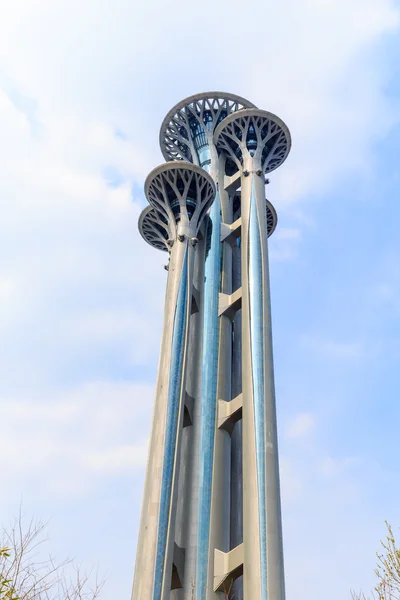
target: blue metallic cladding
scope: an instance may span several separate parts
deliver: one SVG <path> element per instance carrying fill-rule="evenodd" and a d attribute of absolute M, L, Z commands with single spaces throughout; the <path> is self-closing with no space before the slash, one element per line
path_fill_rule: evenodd
<path fill-rule="evenodd" d="M 261 600 L 267 600 L 267 582 L 266 511 L 265 451 L 264 372 L 263 319 L 263 273 L 261 240 L 256 198 L 253 180 L 251 193 L 249 231 L 249 278 L 250 310 L 250 326 L 254 408 L 256 455 L 258 502 L 260 537 L 260 544 Z"/>
<path fill-rule="evenodd" d="M 206 250 L 204 292 L 204 310 L 203 333 L 201 419 L 199 490 L 197 555 L 196 576 L 196 600 L 204 600 L 206 595 L 210 529 L 212 480 L 214 453 L 214 444 L 217 396 L 218 354 L 219 332 L 218 305 L 220 273 L 220 236 L 221 214 L 219 193 L 217 188 L 217 193 L 208 218 L 206 237 L 208 241 Z"/>
<path fill-rule="evenodd" d="M 211 161 L 210 147 L 209 147 L 206 133 L 204 129 L 205 128 L 209 131 L 211 131 L 213 127 L 212 115 L 210 114 L 210 119 L 205 123 L 203 127 L 200 123 L 194 122 L 191 126 L 194 145 L 197 153 L 200 166 L 208 172 L 209 172 Z"/>
<path fill-rule="evenodd" d="M 157 545 L 154 581 L 153 600 L 160 600 L 161 596 L 169 519 L 174 464 L 175 460 L 180 402 L 182 389 L 184 352 L 185 344 L 188 287 L 188 248 L 186 248 L 177 298 L 174 320 L 169 384 L 168 393 L 168 404 L 167 408 L 163 467 Z"/>

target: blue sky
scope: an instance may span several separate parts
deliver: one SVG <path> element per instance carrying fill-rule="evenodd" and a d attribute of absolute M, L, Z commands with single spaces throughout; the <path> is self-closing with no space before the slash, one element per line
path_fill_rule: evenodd
<path fill-rule="evenodd" d="M 217 3 L 205 0 L 200 7 L 181 1 L 116 1 L 4 0 L 0 28 L 0 336 L 0 468 L 3 492 L 0 496 L 0 514 L 5 525 L 17 511 L 21 497 L 27 512 L 49 520 L 50 549 L 58 556 L 72 555 L 88 569 L 93 565 L 109 578 L 102 598 L 129 597 L 131 583 L 158 354 L 165 282 L 164 257 L 142 242 L 137 232 L 137 218 L 145 202 L 142 190 L 145 175 L 162 160 L 157 137 L 162 118 L 174 104 L 188 95 L 213 89 L 237 93 L 283 118 L 292 130 L 293 148 L 284 166 L 272 174 L 267 194 L 278 210 L 279 225 L 271 241 L 271 273 L 288 599 L 335 600 L 349 598 L 349 588 L 371 588 L 376 550 L 387 518 L 396 530 L 400 525 L 397 443 L 399 418 L 400 305 L 399 174 L 400 117 L 399 50 L 400 5 L 391 0 L 285 0 L 275 3 L 254 0 L 246 16 L 243 2 Z"/>

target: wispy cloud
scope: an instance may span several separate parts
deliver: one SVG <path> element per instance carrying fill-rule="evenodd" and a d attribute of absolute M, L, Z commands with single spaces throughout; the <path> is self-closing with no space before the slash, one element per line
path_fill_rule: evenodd
<path fill-rule="evenodd" d="M 300 413 L 295 416 L 289 423 L 286 428 L 286 437 L 289 439 L 296 439 L 303 438 L 307 436 L 312 433 L 316 425 L 316 419 L 314 415 L 310 413 Z"/>
<path fill-rule="evenodd" d="M 290 227 L 280 227 L 278 223 L 277 229 L 274 233 L 273 236 L 270 240 L 270 257 L 272 261 L 276 261 L 278 262 L 292 260 L 297 256 L 299 248 L 299 243 L 302 236 L 300 228 L 296 227 L 288 228 Z"/>
<path fill-rule="evenodd" d="M 364 345 L 360 342 L 350 342 L 336 341 L 327 339 L 323 339 L 306 335 L 301 338 L 301 343 L 308 348 L 326 357 L 340 360 L 341 359 L 358 359 L 366 356 L 366 351 Z"/>
<path fill-rule="evenodd" d="M 336 459 L 331 456 L 327 456 L 320 459 L 317 466 L 318 473 L 327 478 L 336 477 L 345 473 L 353 469 L 359 467 L 361 463 L 360 458 L 354 456 L 352 457 L 347 457 L 340 459 Z"/>
<path fill-rule="evenodd" d="M 11 486 L 13 481 L 22 477 L 34 481 L 40 479 L 44 491 L 62 489 L 66 493 L 66 481 L 70 486 L 70 492 L 75 495 L 86 491 L 109 476 L 124 473 L 133 476 L 136 470 L 143 471 L 147 455 L 148 407 L 153 401 L 153 388 L 145 385 L 100 382 L 85 385 L 67 392 L 48 392 L 47 398 L 31 398 L 27 400 L 12 397 L 0 399 L 0 466 L 3 484 L 6 488 Z"/>

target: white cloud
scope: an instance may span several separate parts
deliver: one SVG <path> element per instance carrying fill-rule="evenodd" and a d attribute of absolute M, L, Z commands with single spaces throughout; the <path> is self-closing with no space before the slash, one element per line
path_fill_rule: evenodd
<path fill-rule="evenodd" d="M 367 356 L 366 350 L 361 342 L 344 342 L 318 338 L 306 335 L 302 339 L 302 344 L 316 352 L 320 353 L 326 357 L 336 359 L 350 359 L 348 360 L 358 359 Z"/>
<path fill-rule="evenodd" d="M 301 237 L 301 232 L 299 228 L 280 228 L 277 232 L 276 236 L 278 239 L 287 240 L 299 240 Z"/>
<path fill-rule="evenodd" d="M 286 437 L 289 439 L 297 439 L 302 438 L 309 435 L 314 429 L 316 424 L 316 420 L 314 415 L 310 413 L 301 413 L 296 415 L 288 425 L 286 429 Z"/>
<path fill-rule="evenodd" d="M 118 446 L 113 448 L 90 453 L 83 459 L 83 463 L 88 469 L 98 471 L 104 474 L 127 470 L 131 471 L 137 467 L 142 468 L 146 464 L 147 456 L 147 443 L 139 445 L 126 445 Z"/>
<path fill-rule="evenodd" d="M 359 457 L 352 456 L 339 459 L 335 458 L 331 456 L 324 456 L 318 463 L 317 467 L 318 473 L 327 478 L 336 477 L 344 474 L 350 470 L 360 466 L 361 461 Z"/>
<path fill-rule="evenodd" d="M 297 256 L 299 243 L 302 237 L 300 228 L 296 227 L 288 228 L 290 227 L 280 227 L 279 223 L 277 228 L 269 242 L 270 248 L 270 256 L 271 260 L 280 262 L 282 261 L 291 260 Z"/>
<path fill-rule="evenodd" d="M 2 181 L 0 236 L 7 249 L 0 257 L 1 284 L 0 289 L 0 330 L 2 334 L 2 367 L 8 379 L 14 368 L 16 355 L 27 376 L 31 367 L 35 377 L 46 377 L 50 361 L 57 360 L 59 366 L 67 361 L 80 362 L 82 350 L 93 360 L 111 344 L 125 353 L 129 362 L 140 363 L 157 354 L 159 325 L 165 276 L 164 271 L 153 269 L 162 262 L 162 256 L 142 242 L 136 233 L 139 204 L 132 201 L 130 181 L 134 180 L 138 162 L 129 142 L 117 138 L 108 125 L 85 122 L 46 121 L 39 138 L 32 137 L 26 118 L 5 98 L 0 115 L 0 125 L 5 125 L 0 146 Z M 116 188 L 109 187 L 101 171 L 108 164 L 117 164 L 125 183 Z M 32 345 L 41 350 L 32 355 Z"/>
<path fill-rule="evenodd" d="M 121 0 L 111 5 L 107 1 L 65 4 L 62 0 L 5 3 L 0 29 L 0 172 L 2 184 L 0 236 L 8 251 L 0 254 L 0 281 L 12 282 L 0 288 L 0 329 L 7 353 L 0 358 L 7 381 L 17 354 L 27 377 L 46 379 L 52 359 L 61 364 L 81 363 L 81 349 L 94 358 L 116 345 L 129 363 L 144 363 L 157 354 L 165 277 L 157 269 L 164 257 L 144 244 L 137 234 L 137 217 L 144 197 L 135 189 L 132 203 L 131 186 L 141 186 L 146 173 L 160 160 L 157 133 L 162 117 L 174 102 L 198 89 L 221 88 L 244 94 L 260 106 L 279 113 L 291 127 L 294 145 L 287 165 L 271 177 L 271 193 L 283 215 L 271 245 L 271 259 L 287 260 L 297 256 L 304 219 L 296 208 L 287 227 L 287 205 L 329 185 L 337 174 L 369 165 L 373 135 L 384 135 L 394 118 L 382 92 L 386 74 L 371 60 L 370 49 L 398 25 L 398 14 L 390 0 L 369 0 L 367 9 L 362 1 L 334 3 L 287 0 L 285 11 L 278 3 L 269 8 L 267 41 L 264 19 L 253 21 L 251 35 L 252 61 L 248 64 L 247 53 L 237 49 L 223 61 L 215 61 L 216 52 L 226 53 L 231 32 L 237 25 L 236 1 L 227 14 L 224 6 L 212 5 L 213 20 L 225 24 L 205 45 L 202 23 L 208 27 L 207 1 L 201 15 L 196 15 L 197 28 L 187 27 L 187 7 L 180 2 L 174 6 L 174 41 L 167 26 L 170 4 L 159 4 L 156 19 L 152 8 Z M 178 48 L 194 49 L 201 46 L 207 71 L 193 69 L 192 50 L 180 53 L 179 66 L 170 63 Z M 107 168 L 117 173 L 121 184 L 113 189 L 108 183 Z M 41 350 L 27 353 L 25 340 L 28 327 L 31 346 Z M 171 85 L 173 68 L 186 73 Z M 253 46 L 258 39 L 263 40 L 262 49 Z"/>
<path fill-rule="evenodd" d="M 0 469 L 2 473 L 2 483 L 6 488 L 22 477 L 30 481 L 40 480 L 44 490 L 62 490 L 66 494 L 68 485 L 74 494 L 85 491 L 111 475 L 128 474 L 132 477 L 135 471 L 143 472 L 147 455 L 147 436 L 149 429 L 149 409 L 153 401 L 153 389 L 147 385 L 100 382 L 85 385 L 67 392 L 48 393 L 46 398 L 23 400 L 11 397 L 0 399 Z"/>
<path fill-rule="evenodd" d="M 285 506 L 296 506 L 303 495 L 305 490 L 305 482 L 303 477 L 290 459 L 286 456 L 281 456 L 279 462 L 281 486 L 281 493 Z"/>

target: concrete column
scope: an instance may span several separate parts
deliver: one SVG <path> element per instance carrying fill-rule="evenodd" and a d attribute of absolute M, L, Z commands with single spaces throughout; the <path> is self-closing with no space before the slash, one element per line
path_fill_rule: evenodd
<path fill-rule="evenodd" d="M 214 573 L 214 562 L 215 550 L 230 551 L 230 474 L 231 440 L 228 432 L 215 426 L 215 432 L 213 478 L 211 503 L 210 540 L 208 564 L 207 593 L 205 597 L 209 600 L 219 599 L 221 595 L 213 590 Z M 219 319 L 218 377 L 217 398 L 228 401 L 232 398 L 231 384 L 232 340 L 232 322 L 228 316 L 222 315 Z M 221 248 L 220 292 L 226 294 L 232 294 L 232 247 L 227 243 L 222 243 Z M 221 223 L 232 223 L 232 212 L 228 194 L 220 185 Z M 219 176 L 219 180 L 223 181 L 224 162 L 221 160 Z M 219 236 L 219 231 L 214 233 Z"/>
<path fill-rule="evenodd" d="M 186 241 L 182 242 L 176 241 L 171 251 L 165 302 L 164 323 L 156 388 L 155 401 L 144 492 L 137 550 L 134 581 L 132 595 L 132 600 L 153 600 L 154 575 L 157 549 L 158 526 L 160 513 L 162 473 L 164 458 L 167 410 L 168 406 L 168 391 L 171 374 L 172 343 L 173 337 L 175 312 L 185 256 L 188 249 L 190 254 L 189 261 L 190 263 L 192 254 Z M 167 549 L 171 548 L 171 539 L 167 543 Z M 170 557 L 167 552 L 166 560 L 170 563 Z"/>
<path fill-rule="evenodd" d="M 243 475 L 242 452 L 242 419 L 235 424 L 231 437 L 231 538 L 230 545 L 232 549 L 240 545 L 243 541 Z M 235 315 L 233 323 L 234 332 L 232 350 L 232 398 L 237 397 L 242 391 L 242 312 L 240 309 Z M 232 284 L 233 292 L 241 286 L 241 249 L 236 240 L 232 249 Z M 243 600 L 243 576 L 240 576 L 235 582 L 232 590 L 233 600 Z M 233 221 L 241 215 L 234 215 Z"/>
<path fill-rule="evenodd" d="M 218 190 L 206 224 L 206 242 L 204 276 L 204 307 L 202 365 L 201 421 L 200 425 L 199 472 L 198 540 L 196 576 L 196 599 L 201 600 L 212 598 L 212 575 L 209 568 L 212 563 L 214 537 L 219 535 L 221 524 L 217 522 L 217 529 L 214 528 L 213 510 L 214 504 L 213 499 L 215 491 L 215 462 L 219 461 L 215 439 L 218 384 L 218 363 L 219 353 L 218 349 L 219 335 L 218 311 L 220 260 L 220 239 L 219 235 L 221 218 L 220 209 L 220 200 Z"/>
<path fill-rule="evenodd" d="M 264 179 L 262 175 L 260 165 L 249 159 L 244 168 L 248 176 L 242 175 L 242 274 L 243 295 L 242 324 L 243 348 L 243 477 L 244 499 L 243 526 L 244 560 L 244 599 L 256 600 L 284 600 L 283 556 L 276 417 L 273 365 L 267 234 Z"/>
<path fill-rule="evenodd" d="M 187 401 L 186 382 L 188 359 L 188 348 L 190 325 L 192 302 L 193 282 L 194 266 L 194 249 L 192 245 L 186 241 L 187 247 L 187 277 L 186 304 L 185 308 L 186 314 L 184 329 L 182 335 L 183 350 L 180 367 L 181 371 L 181 380 L 178 384 L 180 387 L 179 410 L 177 420 L 177 425 L 174 450 L 174 464 L 172 472 L 172 482 L 167 535 L 164 559 L 164 572 L 161 597 L 162 600 L 170 600 L 171 588 L 171 579 L 175 545 L 177 541 L 175 537 L 178 495 L 179 474 L 181 457 L 181 444 L 184 430 L 183 425 L 185 402 Z"/>
<path fill-rule="evenodd" d="M 189 352 L 187 366 L 186 391 L 193 400 L 192 425 L 184 428 L 181 452 L 181 465 L 179 479 L 179 501 L 176 528 L 176 540 L 179 545 L 184 548 L 185 560 L 183 587 L 170 595 L 175 600 L 192 600 L 196 577 L 197 535 L 198 521 L 199 471 L 200 422 L 201 412 L 201 400 L 202 340 L 204 264 L 205 241 L 203 237 L 196 248 L 196 254 L 193 283 L 195 288 L 199 293 L 198 313 L 191 314 L 189 338 Z"/>

